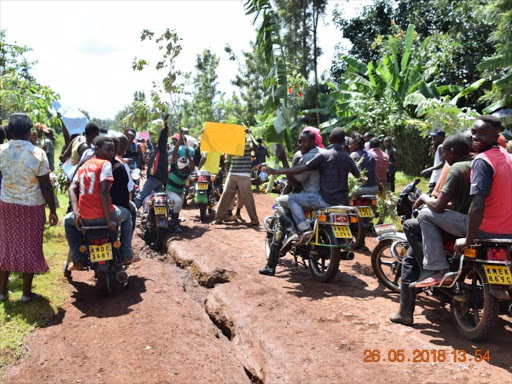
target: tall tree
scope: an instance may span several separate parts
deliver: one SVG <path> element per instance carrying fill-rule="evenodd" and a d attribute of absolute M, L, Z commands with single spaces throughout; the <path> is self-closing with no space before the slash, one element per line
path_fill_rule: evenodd
<path fill-rule="evenodd" d="M 484 58 L 493 54 L 495 48 L 487 42 L 494 27 L 494 21 L 483 16 L 483 10 L 489 0 L 375 0 L 372 5 L 365 7 L 361 15 L 350 20 L 344 19 L 342 10 L 339 5 L 334 13 L 334 22 L 342 32 L 344 38 L 349 39 L 352 44 L 349 54 L 365 62 L 379 59 L 384 53 L 379 48 L 384 36 L 391 34 L 396 35 L 406 30 L 409 24 L 414 24 L 420 38 L 431 37 L 429 49 L 426 53 L 431 59 L 432 65 L 437 68 L 432 77 L 437 82 L 443 84 L 455 84 L 461 86 L 467 86 L 480 78 L 476 65 Z M 333 66 L 335 77 L 339 77 L 340 70 L 343 71 L 345 64 L 335 59 Z M 478 95 L 476 93 L 468 103 L 474 103 Z M 342 53 L 341 47 L 338 52 Z"/>

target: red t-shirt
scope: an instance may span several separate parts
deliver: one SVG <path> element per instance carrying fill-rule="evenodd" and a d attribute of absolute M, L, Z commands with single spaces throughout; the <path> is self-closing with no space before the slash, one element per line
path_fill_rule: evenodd
<path fill-rule="evenodd" d="M 106 180 L 112 183 L 114 180 L 110 161 L 96 157 L 93 157 L 81 166 L 75 176 L 75 180 L 79 182 L 79 193 L 78 210 L 82 219 L 96 219 L 104 217 L 100 194 L 101 188 L 100 186 L 101 182 Z M 109 197 L 110 213 L 114 210 L 109 193 Z"/>

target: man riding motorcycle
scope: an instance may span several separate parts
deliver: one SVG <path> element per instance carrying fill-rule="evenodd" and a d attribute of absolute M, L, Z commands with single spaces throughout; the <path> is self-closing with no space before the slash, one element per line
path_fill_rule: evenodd
<path fill-rule="evenodd" d="M 77 172 L 69 188 L 69 195 L 72 211 L 66 215 L 64 221 L 66 236 L 72 255 L 73 262 L 69 264 L 68 271 L 83 269 L 82 257 L 79 251 L 81 236 L 79 229 L 83 226 L 107 225 L 113 230 L 117 230 L 117 224 L 121 224 L 121 247 L 120 252 L 124 265 L 132 262 L 132 249 L 131 245 L 132 229 L 131 216 L 128 209 L 112 205 L 111 201 L 110 190 L 113 180 L 111 160 L 115 157 L 115 144 L 111 137 L 105 136 L 96 137 L 94 142 L 96 156 L 86 162 Z"/>
<path fill-rule="evenodd" d="M 151 155 L 147 170 L 147 178 L 141 190 L 134 200 L 137 210 L 141 207 L 145 198 L 155 191 L 161 190 L 167 184 L 168 170 L 167 143 L 169 131 L 169 127 L 167 123 L 168 115 L 164 116 L 164 127 L 160 133 L 156 150 Z"/>
<path fill-rule="evenodd" d="M 294 159 L 299 158 L 295 165 L 300 165 L 306 163 L 319 153 L 319 149 L 316 147 L 315 140 L 315 135 L 309 131 L 303 131 L 299 137 L 299 143 L 298 143 L 300 150 L 294 155 Z M 296 175 L 288 180 L 294 183 L 300 183 L 302 189 L 300 193 L 318 193 L 320 189 L 320 173 L 316 170 L 312 170 Z M 290 212 L 288 202 L 290 194 L 282 194 L 275 199 L 276 215 L 281 218 Z M 275 267 L 269 266 L 268 263 L 265 267 L 259 270 L 259 274 L 269 275 L 273 276 L 275 272 Z M 276 153 L 283 163 L 287 169 L 288 166 L 284 150 L 282 149 Z M 290 242 L 296 237 L 290 236 L 287 241 Z M 292 227 L 287 230 L 293 231 Z M 278 247 L 282 247 L 280 243 Z"/>
<path fill-rule="evenodd" d="M 195 167 L 194 162 L 189 151 L 185 151 L 185 157 L 178 158 L 179 150 L 184 140 L 183 130 L 180 127 L 180 132 L 177 144 L 174 146 L 170 160 L 171 165 L 167 184 L 166 191 L 168 198 L 174 202 L 172 210 L 173 230 L 176 234 L 183 232 L 179 225 L 179 213 L 183 205 L 184 194 L 186 181 L 191 172 L 193 172 Z"/>
<path fill-rule="evenodd" d="M 449 268 L 443 246 L 443 232 L 459 237 L 465 237 L 467 229 L 467 214 L 471 201 L 469 194 L 472 157 L 470 153 L 470 145 L 465 135 L 458 134 L 449 136 L 444 142 L 442 149 L 444 158 L 451 167 L 446 178 L 445 182 L 437 199 L 424 194 L 420 196 L 414 204 L 414 209 L 424 204 L 428 206 L 421 210 L 418 217 L 423 238 L 423 271 L 416 287 L 421 288 L 438 285 Z M 452 279 L 446 279 L 444 284 L 451 284 Z M 450 202 L 452 209 L 447 209 Z"/>
<path fill-rule="evenodd" d="M 320 174 L 320 192 L 301 193 L 292 195 L 288 198 L 288 205 L 298 229 L 302 233 L 302 237 L 297 243 L 304 242 L 311 237 L 312 233 L 310 225 L 306 218 L 304 210 L 317 209 L 337 205 L 349 205 L 348 190 L 348 172 L 352 173 L 356 178 L 360 178 L 360 173 L 354 161 L 343 151 L 342 147 L 345 137 L 344 131 L 340 128 L 335 128 L 330 132 L 329 140 L 331 144 L 328 150 L 318 153 L 314 158 L 303 164 L 287 169 L 275 170 L 266 166 L 263 170 L 269 174 L 284 174 L 288 176 L 294 176 L 310 170 L 319 170 Z M 272 252 L 267 265 L 270 269 L 275 270 L 280 252 Z"/>
<path fill-rule="evenodd" d="M 411 246 L 407 251 L 402 261 L 400 299 L 400 311 L 389 316 L 392 322 L 412 325 L 416 293 L 414 284 L 431 276 L 422 274 L 420 278 L 421 266 L 425 264 L 426 254 L 431 255 L 433 242 L 436 247 L 441 247 L 442 256 L 446 264 L 446 259 L 443 248 L 443 241 L 441 229 L 435 223 L 439 224 L 446 232 L 459 236 L 465 236 L 465 228 L 453 224 L 452 217 L 459 218 L 464 217 L 469 207 L 469 175 L 471 167 L 471 158 L 469 154 L 470 146 L 466 137 L 462 135 L 452 135 L 445 142 L 443 149 L 446 160 L 452 167 L 438 199 L 433 199 L 423 194 L 415 201 L 414 208 L 418 208 L 422 203 L 428 206 L 420 212 L 420 219 L 408 219 L 403 224 L 404 232 Z M 448 203 L 452 204 L 452 210 L 446 210 Z M 447 220 L 448 225 L 443 225 L 443 220 Z M 425 228 L 425 232 L 421 231 Z"/>
<path fill-rule="evenodd" d="M 468 213 L 468 226 L 465 242 L 457 247 L 458 251 L 471 245 L 475 238 L 512 238 L 512 220 L 510 220 L 510 212 L 512 212 L 512 160 L 510 156 L 498 143 L 499 134 L 502 129 L 501 120 L 495 116 L 484 115 L 478 117 L 471 130 L 472 136 L 473 148 L 478 154 L 475 158 L 472 167 L 470 195 L 472 200 Z"/>

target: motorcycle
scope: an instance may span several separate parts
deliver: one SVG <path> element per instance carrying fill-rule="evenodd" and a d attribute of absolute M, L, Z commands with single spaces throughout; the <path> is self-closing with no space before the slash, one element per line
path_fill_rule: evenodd
<path fill-rule="evenodd" d="M 139 168 L 135 168 L 137 169 L 132 170 L 130 174 L 134 184 L 134 187 L 130 194 L 131 201 L 134 201 L 135 198 L 138 194 L 140 190 L 140 180 L 142 176 L 141 171 Z"/>
<path fill-rule="evenodd" d="M 352 207 L 356 207 L 359 215 L 359 219 L 356 225 L 350 226 L 354 234 L 353 243 L 353 249 L 359 249 L 365 246 L 365 239 L 367 231 L 371 231 L 372 227 L 372 221 L 376 214 L 377 200 L 377 195 L 362 195 L 354 197 L 350 200 L 350 204 Z"/>
<path fill-rule="evenodd" d="M 459 255 L 454 252 L 455 241 L 447 237 L 444 243 L 445 252 L 449 266 L 449 271 L 444 277 L 438 286 L 425 288 L 427 295 L 435 297 L 444 304 L 448 302 L 451 306 L 451 311 L 457 330 L 464 338 L 474 341 L 480 341 L 486 338 L 487 334 L 494 326 L 500 312 L 500 304 L 508 308 L 508 313 L 512 316 L 512 263 L 511 259 L 512 239 L 476 239 L 471 246 L 465 249 L 463 254 Z M 404 234 L 397 231 L 392 223 L 374 227 L 378 235 L 379 244 L 372 254 L 372 267 L 378 279 L 388 288 L 395 292 L 400 292 L 399 281 L 400 277 L 402 258 L 409 246 L 408 242 Z M 404 205 L 406 209 L 409 204 L 405 200 L 413 200 L 417 191 L 415 185 L 408 185 L 409 189 L 404 195 Z M 383 265 L 390 268 L 390 275 L 385 274 L 382 268 Z M 384 249 L 389 249 L 391 256 L 383 257 Z M 404 217 L 408 216 L 407 210 L 403 209 Z"/>
<path fill-rule="evenodd" d="M 80 253 L 84 254 L 84 270 L 92 269 L 95 273 L 97 280 L 97 286 L 101 293 L 110 296 L 113 292 L 115 281 L 123 285 L 127 282 L 128 276 L 126 272 L 127 266 L 122 264 L 119 250 L 122 244 L 118 239 L 118 230 L 112 232 L 108 226 L 95 226 L 87 227 L 85 226 L 80 229 L 82 234 L 82 242 L 79 248 Z"/>
<path fill-rule="evenodd" d="M 288 251 L 292 253 L 296 266 L 300 257 L 304 266 L 308 267 L 315 280 L 323 282 L 330 282 L 338 273 L 340 260 L 353 260 L 354 254 L 350 249 L 352 239 L 351 224 L 358 220 L 358 213 L 354 208 L 346 206 L 335 206 L 306 212 L 306 216 L 313 229 L 313 235 L 304 243 L 298 244 L 297 239 L 287 242 L 288 238 L 294 231 L 294 222 L 290 215 L 286 215 L 280 218 L 276 216 L 269 216 L 264 219 L 264 226 L 267 232 L 265 242 L 266 257 L 269 258 L 272 244 L 282 244 L 279 257 L 284 257 Z"/>
<path fill-rule="evenodd" d="M 203 170 L 199 170 L 194 178 L 195 182 L 193 187 L 192 185 L 189 190 L 189 194 L 193 196 L 194 202 L 199 208 L 201 221 L 205 222 L 207 213 L 212 213 L 215 205 L 220 197 L 220 192 L 216 185 L 216 175 L 211 174 L 207 171 Z"/>
<path fill-rule="evenodd" d="M 378 244 L 372 252 L 371 257 L 372 268 L 379 281 L 387 288 L 399 294 L 400 288 L 400 279 L 402 259 L 406 252 L 407 248 L 404 244 L 408 244 L 405 234 L 397 231 L 394 224 L 382 224 L 374 226 L 374 231 L 376 232 Z M 402 223 L 414 216 L 413 205 L 422 192 L 417 186 L 421 179 L 416 179 L 406 186 L 399 196 L 397 202 L 397 213 L 400 218 Z"/>
<path fill-rule="evenodd" d="M 167 232 L 171 223 L 171 214 L 174 202 L 168 199 L 166 192 L 156 192 L 147 201 L 147 210 L 143 215 L 141 221 L 141 228 L 145 242 L 153 249 L 159 251 L 165 251 L 166 239 Z"/>

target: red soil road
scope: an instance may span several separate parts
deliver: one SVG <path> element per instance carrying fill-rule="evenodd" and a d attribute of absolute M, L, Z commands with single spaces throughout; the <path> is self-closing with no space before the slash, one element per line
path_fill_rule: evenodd
<path fill-rule="evenodd" d="M 356 254 L 355 261 L 341 261 L 339 275 L 328 285 L 312 280 L 307 268 L 294 266 L 289 256 L 281 259 L 276 277 L 260 276 L 256 270 L 264 264 L 264 229 L 235 225 L 214 226 L 198 222 L 199 209 L 188 208 L 183 213 L 186 229 L 180 237 L 172 237 L 169 242 L 169 258 L 189 271 L 190 275 L 168 263 L 159 261 L 137 239 L 136 248 L 143 256 L 143 262 L 129 270 L 131 277 L 130 285 L 114 298 L 98 299 L 93 293 L 91 275 L 83 272 L 77 275 L 76 287 L 70 287 L 71 298 L 62 315 L 46 328 L 36 331 L 27 341 L 27 356 L 7 372 L 6 383 L 206 383 L 363 383 L 508 383 L 512 382 L 512 322 L 510 317 L 502 316 L 488 343 L 471 344 L 458 336 L 448 314 L 436 300 L 420 296 L 416 307 L 414 328 L 391 324 L 386 317 L 398 308 L 398 296 L 380 287 L 372 273 L 368 254 Z M 445 362 L 434 362 L 430 352 L 430 362 L 413 363 L 414 350 L 445 350 L 447 358 Z M 271 212 L 272 198 L 257 194 L 256 200 L 260 221 Z M 491 362 L 473 362 L 475 349 L 490 350 Z M 365 350 L 379 350 L 381 362 L 363 362 Z M 403 363 L 389 362 L 394 350 L 403 349 L 406 359 Z M 466 350 L 467 362 L 454 363 L 451 351 Z M 202 285 L 214 288 L 202 290 L 191 280 L 190 274 Z M 368 239 L 368 246 L 373 249 L 376 240 Z"/>

